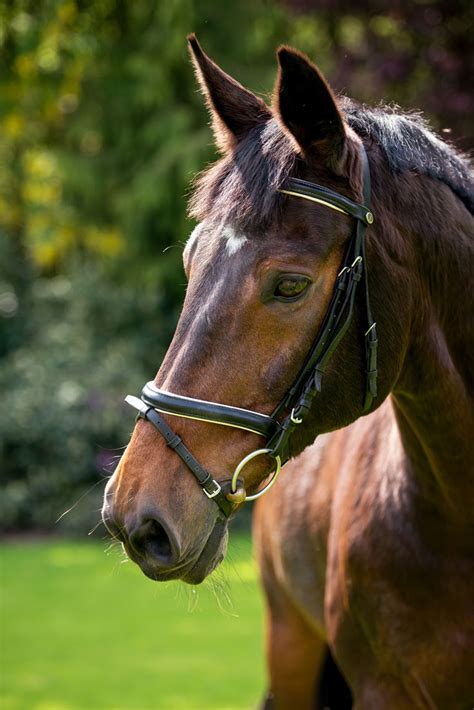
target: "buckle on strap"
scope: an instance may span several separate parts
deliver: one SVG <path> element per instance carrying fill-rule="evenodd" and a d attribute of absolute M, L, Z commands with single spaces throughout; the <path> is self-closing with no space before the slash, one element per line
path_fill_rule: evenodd
<path fill-rule="evenodd" d="M 221 486 L 216 480 L 212 478 L 205 486 L 202 486 L 204 492 L 209 499 L 212 499 L 218 495 L 222 490 Z"/>
<path fill-rule="evenodd" d="M 298 425 L 302 423 L 303 421 L 303 419 L 295 414 L 295 411 L 296 407 L 293 407 L 290 416 L 290 420 L 294 425 Z"/>

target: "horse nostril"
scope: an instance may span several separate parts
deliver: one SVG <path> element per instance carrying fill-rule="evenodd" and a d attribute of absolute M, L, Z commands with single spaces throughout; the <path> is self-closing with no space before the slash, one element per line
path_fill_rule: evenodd
<path fill-rule="evenodd" d="M 129 537 L 130 543 L 136 552 L 142 556 L 147 557 L 164 565 L 171 566 L 173 559 L 173 548 L 168 534 L 162 524 L 154 519 L 148 519 L 142 523 L 138 529 Z"/>

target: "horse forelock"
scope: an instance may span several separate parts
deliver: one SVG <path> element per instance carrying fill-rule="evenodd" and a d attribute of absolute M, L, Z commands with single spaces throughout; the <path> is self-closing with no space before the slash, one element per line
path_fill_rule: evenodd
<path fill-rule="evenodd" d="M 294 144 L 276 119 L 272 119 L 253 129 L 240 141 L 230 154 L 225 156 L 205 171 L 197 178 L 189 209 L 190 216 L 201 221 L 205 219 L 218 224 L 228 224 L 242 232 L 248 233 L 259 231 L 277 218 L 280 213 L 283 197 L 276 191 L 286 179 L 294 174 L 298 154 Z"/>

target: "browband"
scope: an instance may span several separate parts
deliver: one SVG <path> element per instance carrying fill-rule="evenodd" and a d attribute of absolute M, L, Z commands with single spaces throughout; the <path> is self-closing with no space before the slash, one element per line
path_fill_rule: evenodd
<path fill-rule="evenodd" d="M 373 224 L 374 219 L 373 214 L 367 206 L 354 202 L 348 198 L 321 185 L 296 178 L 289 178 L 277 192 L 298 197 L 324 205 L 339 212 L 347 214 L 363 222 L 367 225 Z"/>

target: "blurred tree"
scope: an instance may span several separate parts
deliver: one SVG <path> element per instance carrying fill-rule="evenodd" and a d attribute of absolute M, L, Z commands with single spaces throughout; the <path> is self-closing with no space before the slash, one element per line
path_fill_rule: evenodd
<path fill-rule="evenodd" d="M 379 3 L 320 0 L 317 5 L 303 0 L 244 0 L 237 4 L 217 3 L 213 0 L 127 0 L 2 0 L 0 8 L 0 340 L 2 407 L 0 411 L 0 473 L 5 483 L 0 516 L 4 528 L 47 527 L 89 485 L 100 479 L 103 463 L 111 457 L 109 449 L 124 442 L 132 420 L 118 406 L 128 386 L 135 391 L 155 371 L 172 332 L 184 289 L 180 247 L 191 228 L 186 217 L 186 195 L 193 175 L 215 156 L 206 115 L 187 56 L 185 34 L 195 30 L 206 48 L 225 69 L 262 95 L 270 91 L 275 75 L 274 49 L 281 41 L 293 44 L 313 57 L 338 88 L 363 101 L 395 100 L 408 108 L 426 109 L 439 128 L 450 127 L 467 148 L 472 138 L 472 96 L 467 82 L 472 73 L 471 34 L 467 31 L 473 7 L 465 0 L 417 0 L 412 3 L 395 2 L 384 10 Z"/>
<path fill-rule="evenodd" d="M 319 45 L 313 38 L 322 33 L 322 56 L 331 55 L 330 77 L 334 87 L 361 102 L 377 103 L 381 100 L 398 103 L 405 109 L 422 109 L 438 131 L 442 131 L 461 148 L 469 151 L 473 146 L 474 80 L 474 4 L 469 0 L 394 0 L 388 4 L 373 0 L 290 0 L 285 0 L 285 6 L 298 17 L 302 28 L 302 45 L 319 62 Z"/>
<path fill-rule="evenodd" d="M 5 224 L 21 234 L 33 259 L 44 272 L 51 273 L 61 268 L 68 253 L 78 250 L 107 258 L 125 272 L 136 266 L 143 278 L 144 256 L 155 254 L 187 233 L 185 193 L 192 175 L 214 154 L 187 55 L 185 37 L 191 29 L 201 30 L 204 36 L 215 34 L 225 57 L 242 54 L 256 81 L 267 73 L 267 67 L 256 63 L 284 18 L 280 9 L 261 5 L 267 16 L 261 28 L 255 3 L 247 1 L 231 12 L 211 2 L 182 1 L 170 3 L 102 1 L 78 4 L 71 0 L 41 3 L 24 1 L 3 6 L 3 78 L 1 82 L 2 144 L 2 199 L 0 213 Z M 151 278 L 166 278 L 179 259 L 173 255 L 144 264 L 151 269 Z M 232 25 L 249 25 L 256 20 L 246 41 L 222 42 L 232 31 Z M 173 268 L 169 286 L 175 285 Z"/>

